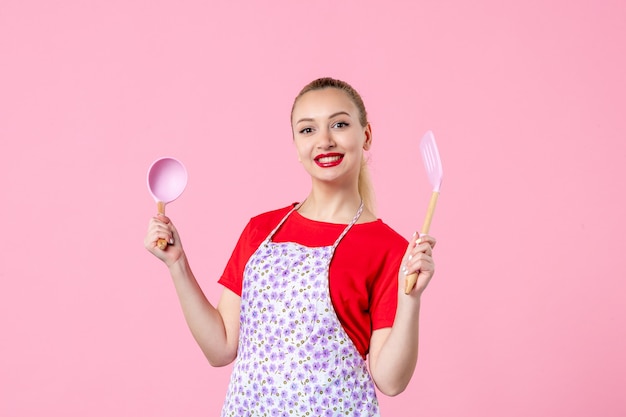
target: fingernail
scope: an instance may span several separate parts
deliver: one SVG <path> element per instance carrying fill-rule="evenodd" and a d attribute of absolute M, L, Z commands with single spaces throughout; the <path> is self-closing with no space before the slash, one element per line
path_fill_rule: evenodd
<path fill-rule="evenodd" d="M 172 245 L 174 244 L 174 239 L 172 238 L 169 239 L 169 244 Z"/>
<path fill-rule="evenodd" d="M 410 261 L 412 259 L 412 255 L 409 255 L 408 257 L 408 261 Z"/>

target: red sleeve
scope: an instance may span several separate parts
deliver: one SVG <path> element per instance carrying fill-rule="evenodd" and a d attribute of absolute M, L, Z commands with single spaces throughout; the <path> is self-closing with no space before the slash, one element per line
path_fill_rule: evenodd
<path fill-rule="evenodd" d="M 408 243 L 403 240 L 397 240 L 389 245 L 394 249 L 386 253 L 385 259 L 381 266 L 381 270 L 372 284 L 371 289 L 371 293 L 370 314 L 372 322 L 372 330 L 393 326 L 397 307 L 398 291 L 398 274 L 400 265 Z"/>
<path fill-rule="evenodd" d="M 218 282 L 238 295 L 241 296 L 243 277 L 243 272 L 247 261 L 253 252 L 249 252 L 250 244 L 250 234 L 251 224 L 249 222 L 244 229 L 237 243 L 225 268 L 223 273 Z"/>
<path fill-rule="evenodd" d="M 406 250 L 408 242 L 380 220 L 376 222 L 355 225 L 338 246 L 330 268 L 330 288 L 332 301 L 338 316 L 344 328 L 364 357 L 368 352 L 372 331 L 392 326 L 395 319 L 398 295 L 398 274 L 402 258 Z"/>

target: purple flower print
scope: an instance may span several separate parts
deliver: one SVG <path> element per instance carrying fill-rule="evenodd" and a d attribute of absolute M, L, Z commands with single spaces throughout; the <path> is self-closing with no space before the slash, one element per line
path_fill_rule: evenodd
<path fill-rule="evenodd" d="M 279 353 L 279 355 L 281 351 L 282 353 L 285 344 L 281 337 L 280 338 L 276 340 L 275 347 L 278 351 Z"/>
<path fill-rule="evenodd" d="M 348 390 L 354 390 L 356 384 L 354 380 L 352 379 L 346 379 L 345 383 Z"/>
<path fill-rule="evenodd" d="M 360 396 L 358 392 L 359 391 L 352 391 L 351 396 L 352 401 L 356 403 L 359 402 L 360 402 Z"/>

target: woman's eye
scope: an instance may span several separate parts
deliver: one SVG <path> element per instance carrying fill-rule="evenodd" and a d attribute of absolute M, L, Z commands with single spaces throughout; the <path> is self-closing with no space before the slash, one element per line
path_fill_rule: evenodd
<path fill-rule="evenodd" d="M 341 128 L 349 126 L 350 125 L 346 122 L 338 122 L 334 124 L 333 127 L 337 128 Z"/>
<path fill-rule="evenodd" d="M 312 128 L 308 127 L 307 127 L 303 129 L 298 133 L 303 134 L 308 134 L 312 132 L 313 131 Z"/>

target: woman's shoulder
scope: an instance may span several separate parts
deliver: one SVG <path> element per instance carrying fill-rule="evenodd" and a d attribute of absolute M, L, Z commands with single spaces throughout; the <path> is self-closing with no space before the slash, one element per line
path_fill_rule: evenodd
<path fill-rule="evenodd" d="M 405 240 L 397 231 L 390 226 L 381 218 L 377 218 L 376 220 L 366 223 L 358 224 L 356 225 L 365 228 L 363 229 L 368 229 L 367 231 L 376 235 L 389 237 L 390 239 Z"/>
<path fill-rule="evenodd" d="M 257 227 L 265 225 L 270 225 L 273 227 L 294 207 L 299 203 L 294 202 L 292 204 L 276 209 L 264 212 L 256 215 L 250 219 L 250 224 L 251 224 Z"/>
<path fill-rule="evenodd" d="M 404 250 L 408 242 L 406 239 L 390 226 L 378 217 L 375 221 L 364 223 L 354 225 L 354 237 L 366 244 L 376 248 L 378 250 L 385 249 L 394 251 L 399 250 Z"/>

